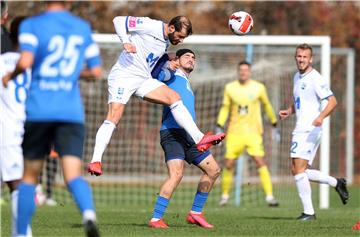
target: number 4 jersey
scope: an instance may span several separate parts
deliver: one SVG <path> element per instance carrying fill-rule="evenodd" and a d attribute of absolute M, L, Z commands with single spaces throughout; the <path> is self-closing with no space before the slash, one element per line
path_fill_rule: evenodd
<path fill-rule="evenodd" d="M 31 74 L 29 69 L 12 80 L 9 81 L 7 88 L 3 87 L 3 85 L 1 82 L 0 89 L 0 146 L 15 145 L 21 145 L 24 130 L 23 129 L 23 124 L 25 120 L 25 101 L 27 93 L 28 88 L 30 83 Z M 19 58 L 20 54 L 13 52 L 9 52 L 0 55 L 0 78 L 13 71 Z"/>
<path fill-rule="evenodd" d="M 312 124 L 314 120 L 318 117 L 321 111 L 321 101 L 333 95 L 332 91 L 330 89 L 328 84 L 318 71 L 314 69 L 304 74 L 296 73 L 294 77 L 294 87 L 293 91 L 294 99 L 294 105 L 296 113 L 296 125 L 293 133 L 302 132 L 307 132 L 312 131 L 314 127 Z"/>
<path fill-rule="evenodd" d="M 26 104 L 27 121 L 58 121 L 84 123 L 84 114 L 78 82 L 79 75 L 83 68 L 85 61 L 89 69 L 100 65 L 99 49 L 92 39 L 91 33 L 91 29 L 88 23 L 80 18 L 73 15 L 66 11 L 49 11 L 42 14 L 26 19 L 21 25 L 19 38 L 21 51 L 31 52 L 34 57 L 34 62 L 32 68 L 32 80 L 30 85 L 29 94 Z"/>

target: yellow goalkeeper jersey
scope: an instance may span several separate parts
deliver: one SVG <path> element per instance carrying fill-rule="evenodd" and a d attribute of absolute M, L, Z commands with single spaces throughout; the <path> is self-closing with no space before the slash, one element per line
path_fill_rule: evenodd
<path fill-rule="evenodd" d="M 242 135 L 251 133 L 254 134 L 263 134 L 263 129 L 261 108 L 261 104 L 263 104 L 266 113 L 272 124 L 276 123 L 277 121 L 273 108 L 269 100 L 264 84 L 250 79 L 246 84 L 242 84 L 237 80 L 226 84 L 224 89 L 223 102 L 218 116 L 217 123 L 223 127 L 227 120 L 230 112 L 230 118 L 228 126 L 227 133 L 237 135 Z"/>

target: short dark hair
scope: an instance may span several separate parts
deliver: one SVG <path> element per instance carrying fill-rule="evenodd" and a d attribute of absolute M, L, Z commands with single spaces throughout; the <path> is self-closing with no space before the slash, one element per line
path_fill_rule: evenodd
<path fill-rule="evenodd" d="M 243 60 L 244 61 L 240 61 L 238 64 L 238 68 L 239 67 L 242 65 L 248 65 L 246 66 L 251 67 L 251 63 L 247 61 Z"/>
<path fill-rule="evenodd" d="M 296 51 L 299 49 L 304 50 L 308 50 L 306 49 L 310 50 L 312 56 L 313 51 L 312 47 L 308 44 L 304 43 L 302 44 L 301 44 L 296 47 Z"/>
<path fill-rule="evenodd" d="M 10 26 L 10 38 L 13 44 L 16 45 L 18 44 L 18 37 L 20 25 L 22 21 L 26 19 L 26 17 L 24 16 L 18 16 L 13 19 Z"/>
<path fill-rule="evenodd" d="M 173 25 L 175 29 L 175 31 L 180 32 L 184 27 L 186 30 L 187 36 L 191 35 L 193 33 L 192 26 L 191 20 L 184 16 L 177 16 L 173 18 L 172 18 L 169 23 L 169 26 Z"/>

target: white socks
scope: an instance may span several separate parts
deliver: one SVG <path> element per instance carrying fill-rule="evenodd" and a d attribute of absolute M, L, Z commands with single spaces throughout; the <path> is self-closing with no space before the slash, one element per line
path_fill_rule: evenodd
<path fill-rule="evenodd" d="M 88 222 L 86 221 L 90 220 L 94 222 L 96 222 L 96 215 L 94 210 L 87 209 L 82 213 L 83 217 L 83 223 Z"/>
<path fill-rule="evenodd" d="M 191 115 L 181 100 L 180 100 L 171 105 L 170 104 L 170 109 L 173 116 L 178 125 L 184 129 L 192 138 L 195 142 L 196 144 L 200 142 L 204 135 L 199 129 L 195 123 Z"/>
<path fill-rule="evenodd" d="M 336 178 L 333 177 L 325 174 L 321 172 L 318 170 L 306 169 L 305 171 L 310 181 L 319 182 L 317 183 L 327 184 L 333 187 L 336 187 L 337 183 L 337 182 Z"/>
<path fill-rule="evenodd" d="M 109 120 L 105 120 L 98 130 L 96 136 L 94 151 L 91 163 L 96 162 L 101 162 L 102 156 L 106 148 L 110 141 L 113 132 L 116 127 L 116 125 L 110 121 Z"/>
<path fill-rule="evenodd" d="M 11 194 L 11 198 L 12 212 L 12 237 L 17 237 L 17 224 L 16 226 L 17 219 L 17 215 L 18 197 L 18 190 L 14 190 Z M 27 229 L 27 235 L 26 233 L 25 237 L 32 237 L 32 233 L 30 225 L 29 225 Z"/>
<path fill-rule="evenodd" d="M 310 184 L 309 179 L 306 173 L 301 173 L 294 176 L 294 177 L 296 184 L 297 189 L 301 200 L 303 205 L 304 211 L 303 211 L 305 214 L 312 215 L 315 213 L 314 210 L 312 203 L 311 194 L 311 188 Z"/>

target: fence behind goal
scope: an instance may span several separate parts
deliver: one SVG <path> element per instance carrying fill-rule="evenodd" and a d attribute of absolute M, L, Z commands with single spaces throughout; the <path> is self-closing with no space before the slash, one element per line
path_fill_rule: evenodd
<path fill-rule="evenodd" d="M 95 198 L 98 204 L 152 204 L 167 173 L 162 150 L 159 141 L 159 131 L 161 120 L 162 106 L 142 101 L 138 98 L 132 97 L 127 106 L 123 117 L 103 157 L 103 176 L 93 177 L 86 174 L 87 178 L 92 184 Z M 187 44 L 170 48 L 170 52 L 180 47 L 191 48 L 196 54 L 196 64 L 195 69 L 191 76 L 191 84 L 196 97 L 197 124 L 204 132 L 215 128 L 217 115 L 221 105 L 224 87 L 226 83 L 237 79 L 236 71 L 238 62 L 245 59 L 245 45 L 213 43 Z M 265 84 L 271 102 L 276 112 L 280 109 L 290 104 L 292 100 L 292 79 L 296 69 L 294 58 L 295 45 L 282 45 L 279 41 L 279 45 L 270 44 L 254 45 L 253 52 L 252 78 Z M 276 140 L 271 126 L 264 113 L 264 138 L 266 158 L 272 177 L 274 193 L 283 206 L 292 205 L 300 205 L 292 176 L 290 172 L 291 162 L 289 155 L 291 132 L 294 126 L 294 117 L 278 123 L 278 127 L 281 134 L 280 140 Z M 331 58 L 333 67 L 331 77 L 333 90 L 339 101 L 339 106 L 331 118 L 331 144 L 330 153 L 331 167 L 330 174 L 337 176 L 345 176 L 345 114 L 346 108 L 345 93 L 346 58 L 338 55 Z M 85 162 L 89 162 L 92 154 L 97 130 L 105 118 L 107 111 L 107 80 L 102 80 L 97 82 L 81 82 L 81 89 L 85 106 L 87 135 L 84 152 Z M 242 183 L 241 204 L 248 206 L 266 205 L 264 201 L 264 196 L 255 165 L 251 158 L 245 159 Z M 196 167 L 186 165 L 184 178 L 172 199 L 172 203 L 189 206 L 192 202 L 201 173 Z M 121 51 L 121 42 L 108 41 L 99 43 L 104 64 L 105 78 Z M 62 181 L 58 175 L 55 198 L 61 202 L 68 202 L 70 198 L 63 190 Z M 221 195 L 219 178 L 209 198 L 208 205 L 217 205 Z M 320 71 L 321 63 L 321 50 L 319 46 L 314 46 L 314 67 Z M 214 156 L 220 163 L 224 154 L 224 145 L 211 149 Z M 319 161 L 317 157 L 314 167 L 319 168 Z M 314 204 L 318 203 L 315 196 Z M 319 194 L 314 189 L 313 194 Z M 232 199 L 235 194 L 232 190 Z"/>

